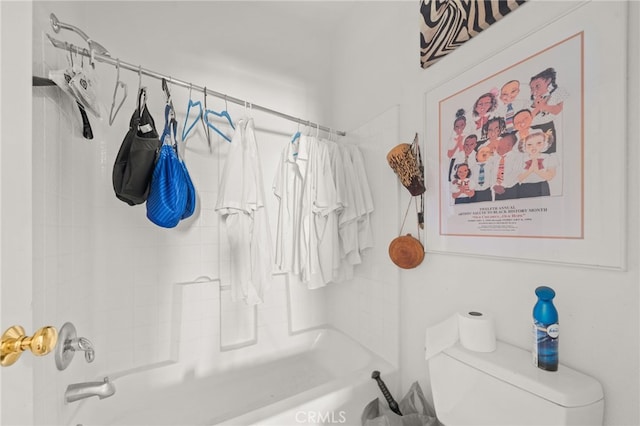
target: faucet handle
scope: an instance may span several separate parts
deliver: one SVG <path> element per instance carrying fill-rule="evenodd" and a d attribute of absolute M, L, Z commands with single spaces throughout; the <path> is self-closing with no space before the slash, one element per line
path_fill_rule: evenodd
<path fill-rule="evenodd" d="M 85 358 L 88 363 L 94 362 L 95 356 L 95 351 L 92 343 L 86 338 L 82 337 L 78 338 L 73 338 L 68 341 L 69 347 L 76 351 L 80 350 L 85 352 Z"/>
<path fill-rule="evenodd" d="M 75 326 L 71 323 L 67 322 L 61 327 L 59 334 L 59 343 L 56 347 L 55 359 L 57 368 L 61 371 L 67 368 L 74 356 L 76 351 L 84 351 L 86 361 L 89 363 L 93 362 L 95 358 L 95 351 L 92 343 L 87 339 L 83 337 L 77 337 Z"/>

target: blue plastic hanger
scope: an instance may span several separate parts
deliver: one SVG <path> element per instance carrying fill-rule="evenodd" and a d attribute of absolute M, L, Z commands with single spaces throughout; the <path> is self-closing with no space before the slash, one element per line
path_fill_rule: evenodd
<path fill-rule="evenodd" d="M 231 128 L 235 130 L 235 127 L 229 114 L 226 110 L 219 112 L 213 111 L 215 110 L 206 109 L 204 113 L 204 120 L 206 125 L 210 128 L 216 132 L 226 140 L 231 143 L 231 139 L 220 130 L 213 124 L 209 122 L 208 117 L 209 114 L 212 114 L 218 117 L 225 118 L 230 124 Z"/>
<path fill-rule="evenodd" d="M 203 110 L 202 103 L 199 101 L 194 102 L 191 98 L 191 92 L 192 88 L 190 84 L 189 95 L 189 101 L 182 133 L 182 141 L 184 142 L 187 137 L 192 130 L 198 122 L 202 118 Z M 196 117 L 194 121 L 188 126 L 187 125 L 189 117 L 190 111 L 192 107 L 198 107 L 198 112 Z"/>
<path fill-rule="evenodd" d="M 293 136 L 291 142 L 291 144 L 294 144 L 300 139 L 301 133 L 299 129 L 300 125 L 298 122 L 298 129 L 296 132 Z M 295 151 L 291 154 L 295 157 L 298 155 L 298 151 L 297 147 L 295 147 Z"/>

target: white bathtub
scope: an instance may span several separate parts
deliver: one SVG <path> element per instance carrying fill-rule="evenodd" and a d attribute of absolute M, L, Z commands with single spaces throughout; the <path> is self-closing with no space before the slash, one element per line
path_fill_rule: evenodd
<path fill-rule="evenodd" d="M 94 397 L 81 402 L 71 424 L 81 424 L 85 426 L 102 425 L 324 425 L 332 424 L 360 425 L 360 415 L 365 404 L 381 394 L 371 376 L 372 370 L 379 370 L 390 389 L 394 390 L 398 380 L 396 368 L 343 334 L 333 329 L 321 329 L 290 337 L 292 343 L 285 349 L 276 351 L 285 355 L 265 362 L 235 362 L 236 366 L 199 377 L 195 374 L 185 374 L 179 363 L 113 379 L 117 390 L 114 396 L 100 401 Z M 227 364 L 240 357 L 240 352 L 230 351 L 225 354 Z M 180 374 L 180 381 L 170 378 Z M 251 348 L 243 348 L 246 354 Z"/>

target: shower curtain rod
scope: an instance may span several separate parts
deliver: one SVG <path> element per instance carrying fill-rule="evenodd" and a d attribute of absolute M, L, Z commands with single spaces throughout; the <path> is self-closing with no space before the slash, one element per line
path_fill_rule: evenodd
<path fill-rule="evenodd" d="M 106 51 L 104 55 L 94 50 L 90 51 L 86 48 L 82 48 L 69 43 L 58 40 L 47 34 L 47 36 L 54 47 L 61 49 L 72 51 L 95 60 L 115 66 L 118 64 L 122 68 L 154 78 L 161 80 L 164 79 L 171 84 L 198 91 L 239 105 L 249 106 L 253 109 L 262 111 L 277 116 L 281 118 L 314 128 L 341 136 L 345 136 L 347 132 L 337 130 L 296 117 L 259 105 L 218 92 L 212 90 L 206 87 L 200 86 L 178 79 L 122 61 L 117 58 L 112 58 Z"/>

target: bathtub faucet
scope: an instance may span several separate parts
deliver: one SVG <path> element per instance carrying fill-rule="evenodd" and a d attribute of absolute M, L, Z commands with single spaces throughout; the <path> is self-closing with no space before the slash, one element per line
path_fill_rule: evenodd
<path fill-rule="evenodd" d="M 103 382 L 95 381 L 97 382 L 87 382 L 71 384 L 67 388 L 65 392 L 65 399 L 67 403 L 69 403 L 94 396 L 97 396 L 102 399 L 112 396 L 116 391 L 114 383 L 110 381 L 109 377 L 105 377 Z"/>
<path fill-rule="evenodd" d="M 87 339 L 83 337 L 72 339 L 64 343 L 68 345 L 67 349 L 71 349 L 75 351 L 85 351 L 85 358 L 88 363 L 94 362 L 95 356 L 95 351 L 92 343 Z"/>

